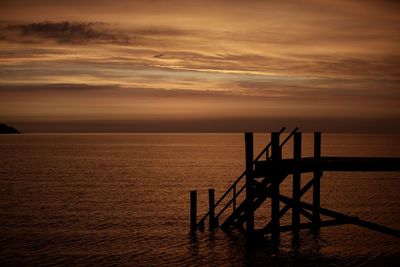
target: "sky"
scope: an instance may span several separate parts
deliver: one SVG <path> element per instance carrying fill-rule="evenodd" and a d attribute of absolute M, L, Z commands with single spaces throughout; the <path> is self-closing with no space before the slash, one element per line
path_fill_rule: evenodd
<path fill-rule="evenodd" d="M 192 1 L 188 0 L 108 1 L 70 0 L 66 1 L 46 0 L 40 1 L 15 0 L 0 2 L 0 123 L 7 123 L 26 132 L 99 132 L 250 131 L 278 130 L 281 126 L 300 126 L 305 131 L 317 130 L 339 132 L 400 132 L 400 1 L 368 0 L 300 0 L 292 1 L 258 0 L 240 1 L 214 0 Z"/>

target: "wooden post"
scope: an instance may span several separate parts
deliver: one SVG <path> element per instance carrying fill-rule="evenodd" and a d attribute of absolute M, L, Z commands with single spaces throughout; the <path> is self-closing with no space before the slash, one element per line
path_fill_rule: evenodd
<path fill-rule="evenodd" d="M 312 222 L 314 230 L 315 229 L 319 229 L 320 223 L 320 179 L 323 173 L 319 170 L 315 170 L 313 174 L 313 218 Z M 314 135 L 314 159 L 318 161 L 321 157 L 321 132 L 315 132 Z"/>
<path fill-rule="evenodd" d="M 279 179 L 280 181 L 279 173 L 275 173 L 271 180 L 271 213 L 272 233 L 272 237 L 274 240 L 279 239 L 280 224 L 279 211 L 280 213 L 279 196 L 280 192 L 279 191 Z M 271 144 L 272 160 L 277 161 L 281 160 L 281 151 L 279 138 L 280 134 L 277 132 L 271 132 Z"/>
<path fill-rule="evenodd" d="M 253 200 L 254 196 L 253 195 L 253 142 L 253 132 L 245 132 L 245 151 L 246 173 L 246 199 L 247 205 L 246 214 L 246 233 L 248 237 L 252 236 L 254 232 L 254 219 Z"/>
<path fill-rule="evenodd" d="M 214 206 L 215 200 L 215 191 L 214 189 L 210 189 L 208 190 L 209 198 L 209 228 L 212 229 L 216 227 L 215 212 L 215 204 Z"/>
<path fill-rule="evenodd" d="M 197 191 L 190 191 L 190 228 L 192 232 L 195 232 L 197 227 Z"/>
<path fill-rule="evenodd" d="M 293 173 L 292 196 L 293 200 L 292 213 L 292 219 L 293 231 L 297 233 L 300 229 L 300 208 L 299 204 L 301 191 L 301 174 L 300 172 L 296 172 L 294 173 Z M 294 135 L 293 152 L 293 156 L 294 160 L 301 160 L 302 135 L 301 132 L 295 132 Z"/>
<path fill-rule="evenodd" d="M 236 210 L 236 183 L 233 188 L 233 202 L 232 200 L 233 212 L 237 211 Z"/>

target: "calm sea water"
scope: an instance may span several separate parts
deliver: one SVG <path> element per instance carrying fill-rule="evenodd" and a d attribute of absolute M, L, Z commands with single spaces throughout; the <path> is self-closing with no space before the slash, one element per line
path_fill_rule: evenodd
<path fill-rule="evenodd" d="M 166 265 L 190 266 L 205 265 L 308 265 L 335 266 L 374 265 L 400 266 L 400 239 L 351 225 L 322 228 L 319 235 L 304 229 L 295 243 L 291 232 L 282 234 L 279 250 L 271 248 L 267 238 L 265 243 L 249 246 L 240 232 L 226 233 L 220 230 L 199 232 L 194 236 L 189 235 L 189 190 L 198 189 L 199 213 L 203 215 L 207 208 L 207 188 L 215 188 L 218 198 L 242 171 L 244 165 L 243 136 L 239 134 L 45 134 L 33 135 L 0 135 L 0 266 L 30 266 L 64 265 L 139 266 Z M 395 228 L 400 230 L 400 173 L 326 173 L 322 179 L 322 206 Z M 323 155 L 362 156 L 400 156 L 400 135 L 326 134 L 322 136 Z M 257 227 L 265 225 L 270 210 L 266 204 L 257 215 Z M 312 135 L 305 134 L 303 156 L 312 155 Z M 267 141 L 267 134 L 258 134 L 255 141 L 258 151 Z M 281 191 L 290 195 L 290 183 L 284 183 Z M 289 156 L 291 147 L 284 153 Z"/>

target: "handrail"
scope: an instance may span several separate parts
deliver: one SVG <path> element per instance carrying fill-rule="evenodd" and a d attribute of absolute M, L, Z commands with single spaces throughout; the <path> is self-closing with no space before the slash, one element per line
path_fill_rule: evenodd
<path fill-rule="evenodd" d="M 280 148 L 282 148 L 290 139 L 297 131 L 298 129 L 298 127 L 295 127 L 293 130 L 280 145 Z"/>
<path fill-rule="evenodd" d="M 214 206 L 217 206 L 233 188 L 234 187 L 235 187 L 238 182 L 245 176 L 246 172 L 247 171 L 243 171 L 243 172 L 237 179 L 227 190 L 220 198 L 215 204 Z M 271 141 L 259 154 L 253 162 L 254 163 L 260 158 L 271 145 Z M 282 128 L 279 132 L 279 134 L 280 134 L 287 128 L 283 127 Z"/>
<path fill-rule="evenodd" d="M 218 214 L 217 213 L 216 218 L 219 218 L 220 214 L 221 216 L 222 214 L 233 201 L 233 199 L 237 197 L 242 192 L 246 185 L 243 185 L 240 190 L 236 193 L 230 201 L 228 201 Z M 297 126 L 285 139 L 280 145 L 281 148 L 287 143 L 294 134 L 295 133 L 297 132 L 298 128 Z M 260 158 L 262 154 L 261 154 L 253 161 L 255 162 Z M 267 160 L 270 160 L 272 157 L 272 155 L 268 157 Z M 270 143 L 266 146 L 268 147 L 272 144 Z M 263 153 L 267 150 L 265 148 L 262 153 Z M 228 189 L 228 191 L 226 192 L 228 192 L 232 189 Z M 217 205 L 218 204 L 214 205 L 217 206 Z M 279 133 L 281 133 L 280 131 Z M 219 202 L 218 203 L 219 205 Z"/>
<path fill-rule="evenodd" d="M 235 199 L 233 198 L 228 201 L 228 202 L 215 217 L 215 218 L 219 218 L 220 214 L 221 216 L 222 214 L 229 206 L 233 201 Z M 245 183 L 236 194 L 237 195 L 234 195 L 235 198 L 245 189 L 246 185 Z"/>
<path fill-rule="evenodd" d="M 240 181 L 245 175 L 247 171 L 243 171 L 243 172 L 232 184 L 218 200 L 214 205 L 214 207 L 217 207 L 223 200 L 228 194 Z M 253 162 L 254 163 L 260 158 L 271 145 L 271 141 L 259 154 Z M 209 210 L 199 221 L 197 225 L 199 225 L 206 219 L 209 214 Z M 281 134 L 286 128 L 286 127 L 282 127 L 278 134 Z M 239 195 L 243 188 L 238 192 L 237 192 L 236 196 Z"/>
<path fill-rule="evenodd" d="M 272 144 L 271 141 L 259 154 L 254 160 L 253 163 L 254 163 L 259 160 L 262 156 L 269 148 Z M 280 131 L 278 132 L 279 134 L 280 135 L 286 128 L 287 127 L 282 127 Z M 297 126 L 296 129 L 297 131 Z"/>
<path fill-rule="evenodd" d="M 247 171 L 243 171 L 243 172 L 232 184 L 218 200 L 214 205 L 214 207 L 217 207 L 223 200 L 228 194 L 240 181 L 245 175 Z M 253 161 L 253 164 L 259 160 L 262 156 L 269 148 L 272 144 L 272 142 L 270 142 L 258 155 Z M 280 147 L 283 147 L 289 140 L 298 129 L 298 127 L 296 127 L 281 144 Z M 221 210 L 217 215 L 215 218 L 219 218 L 219 217 L 227 208 L 233 201 L 233 197 Z M 197 225 L 201 225 L 209 215 L 209 210 L 199 221 Z M 245 186 L 244 184 L 239 191 L 234 195 L 234 199 L 235 198 L 244 190 Z M 287 127 L 282 127 L 280 131 L 278 132 L 279 134 L 283 133 L 286 128 Z M 272 157 L 271 156 L 267 158 L 269 159 L 268 160 Z"/>

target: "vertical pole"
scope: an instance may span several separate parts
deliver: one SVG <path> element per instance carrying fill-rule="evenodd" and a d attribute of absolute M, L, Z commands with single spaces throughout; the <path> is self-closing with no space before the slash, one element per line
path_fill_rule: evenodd
<path fill-rule="evenodd" d="M 233 207 L 233 212 L 237 211 L 236 210 L 236 183 L 233 188 L 233 199 L 232 203 Z"/>
<path fill-rule="evenodd" d="M 272 237 L 274 240 L 279 239 L 280 226 L 279 215 L 280 208 L 279 201 L 279 192 L 280 176 L 278 172 L 273 175 L 271 182 L 271 213 L 272 233 Z M 281 158 L 281 151 L 279 138 L 280 134 L 277 132 L 271 132 L 271 143 L 272 161 L 279 161 Z"/>
<path fill-rule="evenodd" d="M 190 191 L 190 228 L 192 232 L 195 232 L 197 227 L 197 191 Z"/>
<path fill-rule="evenodd" d="M 317 170 L 314 171 L 313 176 L 313 219 L 312 221 L 314 230 L 315 229 L 319 229 L 320 219 L 320 179 L 322 175 L 321 171 L 317 169 Z M 314 135 L 314 158 L 317 162 L 320 159 L 321 155 L 321 132 L 315 132 Z"/>
<path fill-rule="evenodd" d="M 245 132 L 245 144 L 246 176 L 246 201 L 247 205 L 246 214 L 247 219 L 246 228 L 246 233 L 248 237 L 252 236 L 254 232 L 254 224 L 253 195 L 253 132 Z"/>
<path fill-rule="evenodd" d="M 292 196 L 293 200 L 292 213 L 292 222 L 293 230 L 294 232 L 298 232 L 300 228 L 300 208 L 299 203 L 300 199 L 301 183 L 301 173 L 297 171 L 293 173 Z M 294 134 L 293 153 L 293 157 L 295 161 L 297 161 L 301 160 L 302 135 L 301 132 L 297 132 Z"/>
<path fill-rule="evenodd" d="M 209 228 L 212 229 L 216 227 L 215 212 L 215 205 L 214 207 L 215 199 L 215 191 L 214 189 L 210 189 L 208 190 L 209 198 Z"/>

